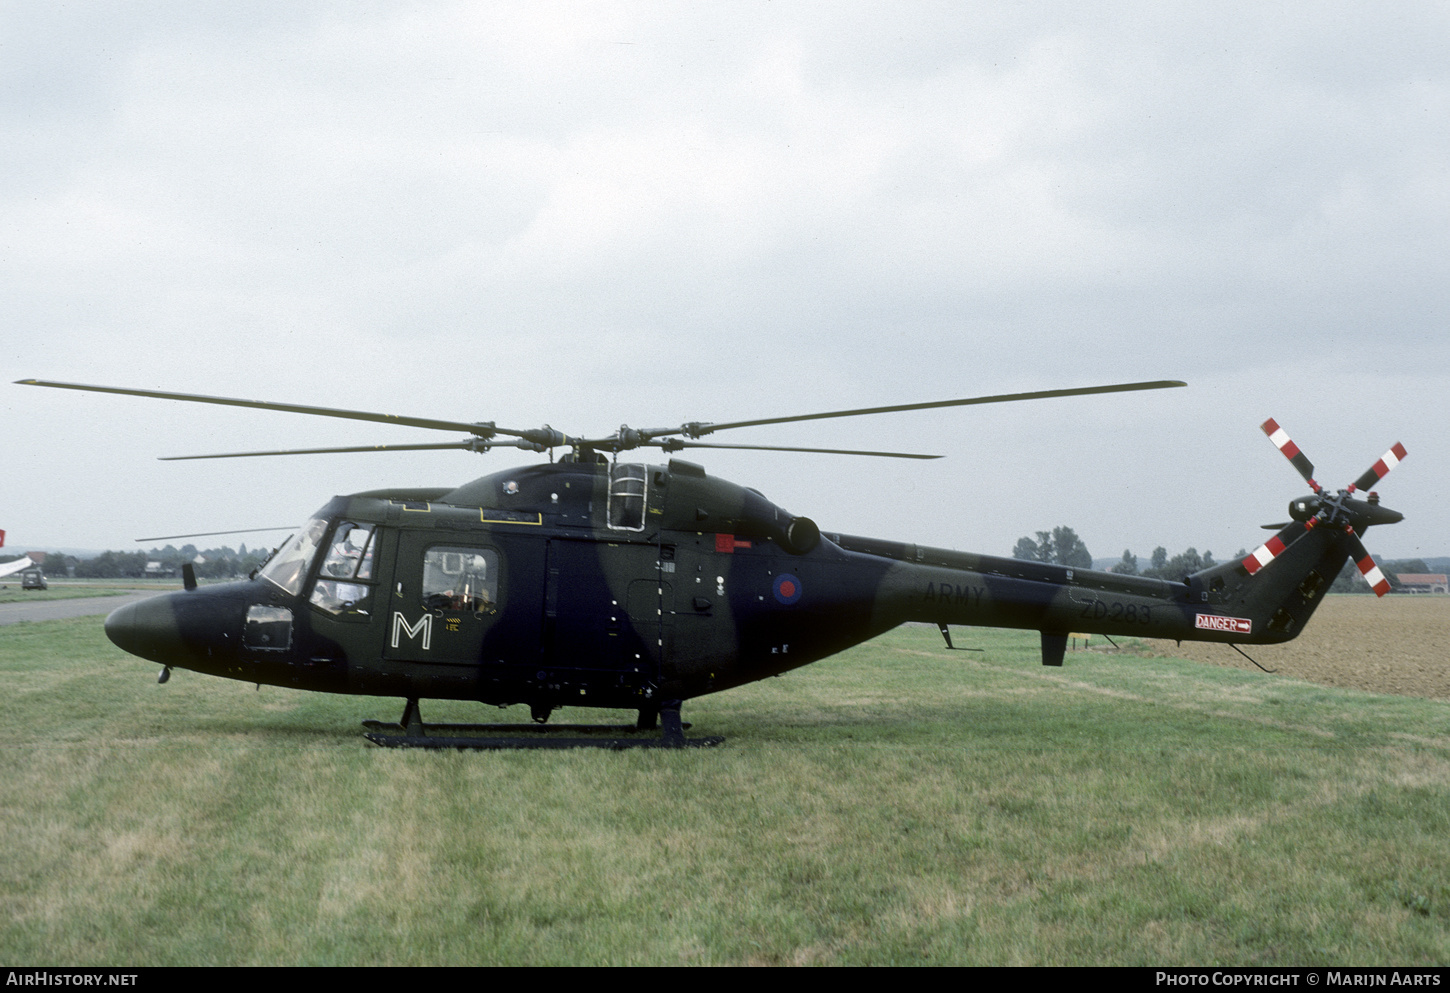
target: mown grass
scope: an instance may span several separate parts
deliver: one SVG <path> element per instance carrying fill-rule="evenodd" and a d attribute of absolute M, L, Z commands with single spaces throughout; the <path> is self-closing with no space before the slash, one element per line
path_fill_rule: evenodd
<path fill-rule="evenodd" d="M 1034 635 L 990 630 L 958 635 L 986 653 L 945 652 L 934 629 L 908 628 L 797 673 L 687 704 L 695 734 L 725 734 L 725 747 L 683 752 L 425 753 L 376 749 L 359 737 L 360 717 L 396 718 L 401 702 L 254 688 L 180 671 L 162 687 L 153 667 L 114 650 L 93 618 L 0 628 L 0 811 L 0 959 L 23 964 L 1174 964 L 1444 964 L 1450 948 L 1450 703 L 1334 690 L 1257 673 L 1156 659 L 1077 653 L 1061 671 L 1039 666 Z M 499 712 L 440 702 L 424 705 L 429 720 L 484 720 Z M 563 721 L 617 716 L 566 711 Z"/>

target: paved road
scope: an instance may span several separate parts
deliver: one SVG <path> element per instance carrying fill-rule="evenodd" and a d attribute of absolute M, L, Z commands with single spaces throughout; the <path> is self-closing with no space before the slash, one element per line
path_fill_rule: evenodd
<path fill-rule="evenodd" d="M 107 614 L 124 604 L 154 596 L 163 591 L 148 591 L 123 595 L 66 599 L 23 601 L 0 604 L 0 626 L 26 621 L 41 621 Z"/>

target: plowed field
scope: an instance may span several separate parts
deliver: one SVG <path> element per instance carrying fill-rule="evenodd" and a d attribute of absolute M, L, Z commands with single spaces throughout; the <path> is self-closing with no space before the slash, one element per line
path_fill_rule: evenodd
<path fill-rule="evenodd" d="M 1243 646 L 1261 665 L 1282 675 L 1332 686 L 1355 688 L 1373 692 L 1450 699 L 1450 597 L 1394 595 L 1381 598 L 1365 595 L 1341 595 L 1327 597 L 1298 638 L 1282 645 Z M 1147 641 L 1153 654 L 1250 669 L 1252 665 L 1229 646 L 1194 642 Z"/>

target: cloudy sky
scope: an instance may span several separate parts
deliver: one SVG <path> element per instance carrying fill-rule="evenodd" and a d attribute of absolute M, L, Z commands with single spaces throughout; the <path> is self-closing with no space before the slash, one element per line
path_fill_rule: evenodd
<path fill-rule="evenodd" d="M 12 548 L 135 548 L 134 537 L 297 523 L 334 494 L 388 486 L 454 484 L 541 455 L 451 452 L 158 463 L 157 455 L 451 439 L 412 429 L 8 385 L 29 377 L 344 407 L 602 435 L 622 424 L 657 426 L 1150 379 L 1186 379 L 1188 389 L 740 430 L 724 441 L 940 452 L 938 463 L 710 451 L 688 457 L 834 530 L 1007 555 L 1020 535 L 1069 524 L 1097 557 L 1194 546 L 1223 558 L 1258 541 L 1305 487 L 1257 426 L 1277 417 L 1334 487 L 1346 485 L 1398 439 L 1411 455 L 1379 489 L 1407 521 L 1369 534 L 1369 548 L 1388 557 L 1450 554 L 1440 514 L 1450 479 L 1450 307 L 1450 6 L 1444 3 L 665 3 L 0 3 L 0 415 L 5 420 L 0 515 Z"/>

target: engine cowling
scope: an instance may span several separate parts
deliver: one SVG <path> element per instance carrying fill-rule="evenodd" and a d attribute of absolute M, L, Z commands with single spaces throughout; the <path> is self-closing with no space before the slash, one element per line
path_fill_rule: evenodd
<path fill-rule="evenodd" d="M 820 538 L 819 527 L 808 517 L 793 517 L 786 527 L 781 545 L 791 554 L 800 555 L 808 553 L 818 545 Z"/>

